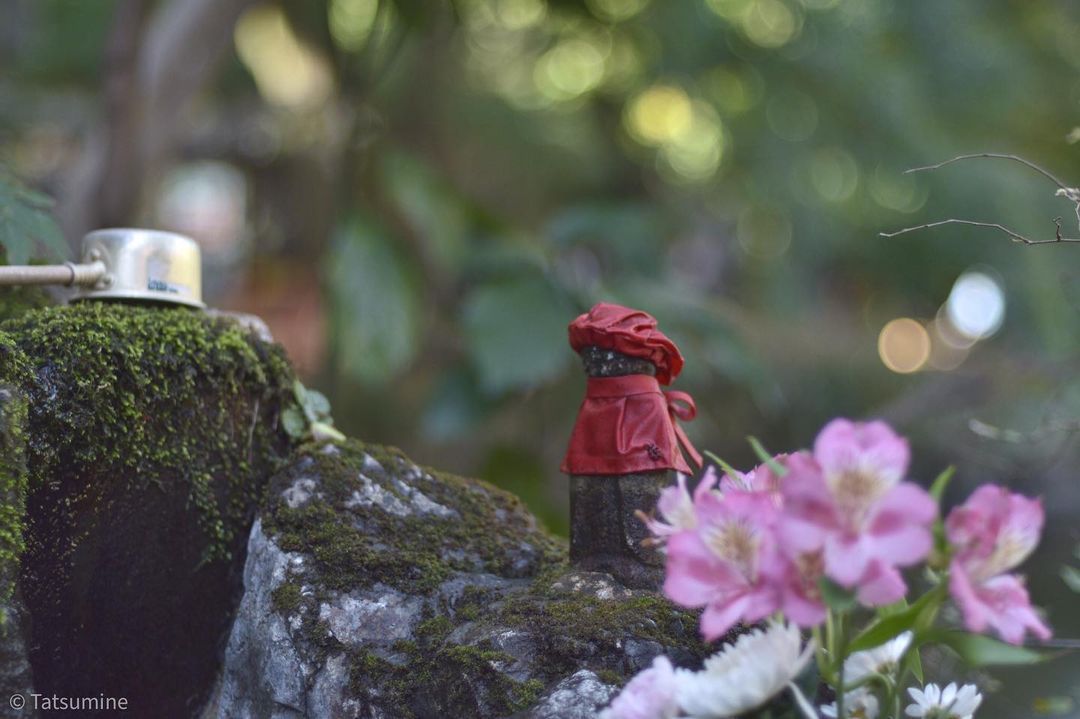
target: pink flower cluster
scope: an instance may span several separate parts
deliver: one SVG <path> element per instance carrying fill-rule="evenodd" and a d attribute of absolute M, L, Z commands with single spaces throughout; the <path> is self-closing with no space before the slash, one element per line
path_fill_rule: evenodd
<path fill-rule="evenodd" d="M 954 551 L 950 567 L 950 592 L 963 613 L 968 630 L 982 632 L 990 625 L 1008 642 L 1020 644 L 1027 629 L 1042 639 L 1049 639 L 1051 632 L 1034 611 L 1021 578 L 1017 575 L 1008 573 L 1028 557 L 1038 543 L 1044 521 L 1044 511 L 1040 500 L 1027 498 L 995 485 L 984 485 L 975 491 L 969 499 L 950 513 L 945 523 L 946 535 Z"/>
<path fill-rule="evenodd" d="M 726 474 L 719 480 L 711 467 L 691 496 L 683 479 L 663 493 L 658 508 L 664 521 L 649 519 L 650 530 L 667 545 L 667 569 L 664 591 L 673 601 L 687 607 L 704 607 L 700 627 L 707 640 L 719 638 L 738 621 L 755 622 L 779 611 L 801 627 L 820 625 L 827 614 L 819 583 L 823 577 L 853 592 L 860 603 L 869 606 L 885 605 L 903 598 L 908 591 L 900 570 L 926 559 L 934 545 L 931 527 L 938 514 L 936 502 L 920 486 L 904 480 L 910 460 L 908 443 L 882 421 L 859 423 L 836 418 L 817 435 L 812 452 L 781 455 L 747 473 Z M 983 487 L 947 518 L 947 537 L 955 549 L 949 584 L 971 630 L 980 631 L 991 624 L 1009 641 L 1020 641 L 1026 627 L 1041 637 L 1050 634 L 1031 608 L 1023 585 L 1015 575 L 1005 574 L 1027 556 L 1037 541 L 1043 518 L 1041 504 L 995 487 Z"/>
<path fill-rule="evenodd" d="M 909 457 L 907 443 L 882 422 L 859 424 L 838 418 L 825 427 L 816 439 L 813 452 L 778 456 L 772 461 L 786 470 L 780 478 L 767 463 L 745 474 L 725 475 L 717 485 L 716 473 L 711 468 L 690 498 L 683 483 L 667 491 L 658 507 L 668 523 L 651 522 L 654 533 L 666 539 L 668 556 L 665 593 L 683 606 L 704 607 L 702 630 L 707 639 L 719 637 L 738 621 L 754 622 L 780 610 L 801 627 L 822 623 L 826 613 L 819 586 L 822 575 L 857 592 L 859 600 L 872 606 L 894 602 L 907 590 L 897 568 L 921 561 L 931 549 L 932 537 L 929 527 L 936 515 L 936 505 L 924 490 L 903 480 Z"/>

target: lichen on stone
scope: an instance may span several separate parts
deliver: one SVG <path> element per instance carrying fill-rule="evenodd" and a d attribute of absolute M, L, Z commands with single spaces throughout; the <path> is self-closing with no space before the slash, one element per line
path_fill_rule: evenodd
<path fill-rule="evenodd" d="M 484 483 L 419 467 L 395 449 L 349 441 L 333 447 L 308 446 L 269 484 L 266 506 L 250 542 L 244 596 L 229 643 L 217 717 L 241 717 L 288 705 L 301 716 L 390 716 L 404 719 L 439 716 L 528 717 L 534 707 L 545 706 L 552 717 L 575 701 L 584 717 L 659 653 L 667 653 L 684 666 L 695 666 L 709 651 L 697 635 L 697 615 L 679 609 L 655 592 L 628 589 L 605 574 L 578 571 L 567 564 L 567 545 L 544 530 L 515 497 Z"/>

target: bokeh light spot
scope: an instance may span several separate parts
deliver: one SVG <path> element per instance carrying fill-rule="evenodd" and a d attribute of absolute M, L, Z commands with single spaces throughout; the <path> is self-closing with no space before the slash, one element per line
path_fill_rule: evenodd
<path fill-rule="evenodd" d="M 522 30 L 533 26 L 543 20 L 547 11 L 547 5 L 541 0 L 499 0 L 496 9 L 495 14 L 501 25 L 510 30 Z"/>
<path fill-rule="evenodd" d="M 960 366 L 969 354 L 970 345 L 958 345 L 954 340 L 953 334 L 955 330 L 949 326 L 948 320 L 939 317 L 928 324 L 928 330 L 931 340 L 931 351 L 928 360 L 928 366 L 936 370 L 945 371 L 953 370 Z"/>
<path fill-rule="evenodd" d="M 781 210 L 761 207 L 749 207 L 740 213 L 737 224 L 736 233 L 739 244 L 747 254 L 758 259 L 769 260 L 775 259 L 785 254 L 791 245 L 793 229 L 791 221 L 787 214 Z"/>
<path fill-rule="evenodd" d="M 604 53 L 594 44 L 582 38 L 573 38 L 560 42 L 541 57 L 536 66 L 535 77 L 538 89 L 546 96 L 554 100 L 570 100 L 582 95 L 598 86 L 604 75 Z"/>
<path fill-rule="evenodd" d="M 626 120 L 628 129 L 634 137 L 645 144 L 656 145 L 671 141 L 688 131 L 694 122 L 694 111 L 689 96 L 680 88 L 668 85 L 654 85 L 636 96 L 629 104 Z"/>
<path fill-rule="evenodd" d="M 753 5 L 756 0 L 706 0 L 706 3 L 710 10 L 720 17 L 728 21 L 736 21 L 744 17 Z"/>
<path fill-rule="evenodd" d="M 965 273 L 958 278 L 953 287 L 946 304 L 946 313 L 953 326 L 962 334 L 972 339 L 983 339 L 992 335 L 999 329 L 1003 321 L 1005 312 L 1005 296 L 1001 285 L 991 276 L 982 272 L 972 271 Z"/>
<path fill-rule="evenodd" d="M 692 102 L 691 107 L 691 121 L 685 129 L 664 142 L 661 148 L 661 155 L 670 167 L 683 179 L 693 182 L 701 181 L 709 178 L 716 172 L 720 164 L 724 148 L 724 137 L 722 125 L 712 108 L 701 102 Z"/>
<path fill-rule="evenodd" d="M 377 14 L 378 6 L 378 0 L 331 0 L 328 10 L 328 21 L 331 34 L 338 46 L 347 51 L 356 51 L 362 48 L 370 34 Z"/>
<path fill-rule="evenodd" d="M 851 154 L 840 148 L 822 148 L 815 152 L 810 164 L 810 177 L 811 183 L 817 193 L 828 202 L 841 202 L 851 197 L 857 188 L 859 172 L 855 161 Z"/>
<path fill-rule="evenodd" d="M 605 88 L 614 92 L 622 93 L 637 85 L 645 71 L 645 62 L 642 51 L 633 37 L 629 34 L 615 32 L 611 39 L 611 49 L 605 64 L 605 72 L 603 83 Z"/>
<path fill-rule="evenodd" d="M 878 343 L 879 356 L 886 367 L 894 372 L 905 374 L 916 372 L 926 364 L 930 356 L 931 344 L 929 334 L 922 324 L 912 318 L 897 318 L 886 324 L 879 334 Z"/>
<path fill-rule="evenodd" d="M 620 22 L 631 18 L 640 13 L 648 4 L 650 0 L 586 0 L 586 4 L 591 12 L 598 18 L 612 22 Z"/>
<path fill-rule="evenodd" d="M 883 208 L 906 213 L 912 213 L 918 210 L 925 204 L 928 193 L 926 189 L 919 184 L 913 175 L 905 174 L 898 170 L 892 170 L 879 165 L 870 176 L 868 184 L 870 194 L 874 201 Z"/>
<path fill-rule="evenodd" d="M 761 98 L 763 84 L 761 78 L 751 66 L 737 69 L 729 66 L 718 66 L 709 71 L 705 78 L 705 87 L 711 99 L 717 104 L 721 111 L 729 115 L 738 115 L 752 108 Z"/>
<path fill-rule="evenodd" d="M 765 48 L 779 48 L 794 39 L 801 32 L 802 16 L 781 0 L 756 0 L 741 17 L 740 25 L 747 38 L 754 43 Z"/>
<path fill-rule="evenodd" d="M 323 104 L 329 97 L 333 89 L 332 75 L 328 63 L 322 55 L 299 40 L 292 30 L 282 8 L 270 5 L 262 5 L 252 8 L 243 14 L 237 24 L 234 36 L 236 47 L 241 60 L 252 74 L 260 94 L 271 104 L 297 109 L 311 108 Z"/>

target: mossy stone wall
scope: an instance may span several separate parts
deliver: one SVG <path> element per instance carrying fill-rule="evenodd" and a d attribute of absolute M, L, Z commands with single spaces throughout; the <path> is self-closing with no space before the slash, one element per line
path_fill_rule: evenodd
<path fill-rule="evenodd" d="M 292 372 L 280 348 L 260 341 L 235 323 L 183 308 L 85 302 L 70 306 L 33 309 L 0 324 L 0 382 L 13 386 L 26 398 L 26 506 L 19 583 L 32 619 L 30 653 L 37 691 L 68 696 L 124 696 L 137 716 L 187 716 L 203 700 L 215 676 L 231 614 L 240 593 L 244 546 L 266 480 L 292 448 L 280 422 L 281 410 L 292 401 Z M 0 509 L 0 551 L 18 552 L 18 507 Z"/>

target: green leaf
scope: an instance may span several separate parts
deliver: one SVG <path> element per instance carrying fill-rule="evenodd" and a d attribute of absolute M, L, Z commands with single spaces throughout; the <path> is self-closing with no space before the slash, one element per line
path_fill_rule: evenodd
<path fill-rule="evenodd" d="M 903 669 L 911 671 L 920 684 L 925 684 L 925 680 L 920 648 L 917 646 L 912 646 L 905 655 L 903 661 Z M 903 670 L 900 675 L 903 679 Z"/>
<path fill-rule="evenodd" d="M 323 422 L 314 422 L 311 426 L 311 432 L 313 439 L 317 442 L 322 443 L 334 441 L 343 441 L 346 439 L 345 435 L 335 428 L 330 424 Z"/>
<path fill-rule="evenodd" d="M 48 196 L 26 187 L 0 165 L 0 244 L 5 249 L 7 261 L 11 264 L 24 264 L 32 257 L 39 246 L 45 250 L 41 256 L 63 259 L 68 256 L 69 249 L 60 230 L 50 212 L 53 202 Z"/>
<path fill-rule="evenodd" d="M 320 392 L 310 389 L 306 389 L 304 405 L 305 412 L 311 422 L 325 422 L 331 416 L 331 407 L 328 399 Z"/>
<path fill-rule="evenodd" d="M 300 408 L 295 406 L 290 406 L 283 411 L 281 417 L 282 425 L 286 433 L 294 439 L 300 439 L 306 436 L 309 426 L 306 418 Z"/>
<path fill-rule="evenodd" d="M 924 642 L 934 642 L 949 647 L 969 666 L 975 667 L 1037 664 L 1051 659 L 1055 655 L 1006 643 L 986 636 L 953 630 L 938 630 L 924 635 Z"/>
<path fill-rule="evenodd" d="M 739 472 L 718 456 L 710 451 L 706 450 L 703 453 L 706 457 L 719 467 L 720 467 L 723 472 L 734 478 L 738 476 Z"/>
<path fill-rule="evenodd" d="M 445 372 L 439 384 L 435 386 L 426 404 L 426 409 L 421 423 L 422 431 L 427 438 L 439 442 L 447 442 L 469 436 L 486 415 L 490 407 L 488 401 L 478 387 L 474 373 L 470 372 L 467 367 L 457 366 Z"/>
<path fill-rule="evenodd" d="M 336 234 L 327 261 L 337 359 L 344 374 L 360 383 L 375 384 L 387 381 L 411 362 L 418 348 L 420 329 L 419 293 L 408 263 L 397 251 L 396 243 L 373 224 L 357 219 L 343 226 Z"/>
<path fill-rule="evenodd" d="M 574 355 L 567 342 L 566 327 L 575 314 L 566 300 L 541 276 L 526 276 L 510 281 L 503 281 L 478 287 L 468 296 L 463 309 L 463 321 L 468 353 L 477 372 L 480 387 L 491 394 L 537 386 L 556 377 L 571 361 Z"/>
<path fill-rule="evenodd" d="M 756 437 L 750 436 L 747 439 L 751 447 L 761 462 L 769 467 L 777 477 L 782 477 L 786 475 L 787 471 L 764 447 Z"/>
<path fill-rule="evenodd" d="M 846 589 L 827 578 L 823 577 L 819 581 L 819 585 L 823 598 L 828 606 L 835 611 L 842 612 L 847 611 L 856 605 L 856 596 L 854 591 Z"/>
<path fill-rule="evenodd" d="M 867 650 L 881 645 L 908 630 L 918 631 L 929 627 L 936 616 L 938 605 L 944 589 L 939 585 L 925 594 L 907 608 L 881 617 L 867 627 L 851 641 L 848 648 L 850 652 Z"/>
<path fill-rule="evenodd" d="M 937 503 L 941 503 L 944 493 L 955 473 L 955 466 L 950 466 L 941 472 L 931 485 L 930 494 Z"/>
<path fill-rule="evenodd" d="M 910 607 L 910 605 L 905 598 L 902 598 L 896 602 L 878 608 L 876 612 L 878 617 L 881 618 L 894 615 L 901 613 Z"/>
<path fill-rule="evenodd" d="M 1080 593 L 1080 570 L 1074 567 L 1066 566 L 1061 569 L 1061 577 L 1066 584 L 1073 592 Z"/>

